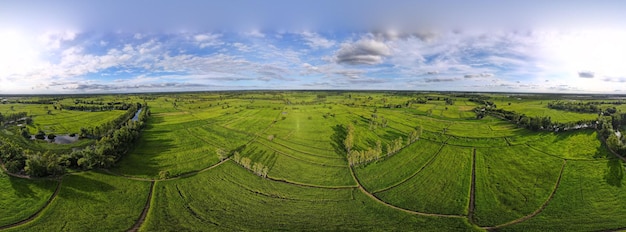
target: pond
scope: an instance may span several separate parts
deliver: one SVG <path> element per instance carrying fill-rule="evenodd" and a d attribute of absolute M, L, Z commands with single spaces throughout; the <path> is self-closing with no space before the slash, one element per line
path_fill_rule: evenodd
<path fill-rule="evenodd" d="M 78 141 L 79 137 L 78 135 L 71 136 L 69 135 L 58 135 L 53 139 L 51 140 L 47 138 L 47 135 L 44 140 L 43 138 L 42 141 L 46 141 L 51 143 L 60 144 L 69 144 Z M 31 140 L 38 140 L 40 139 L 36 139 L 34 135 L 31 135 Z"/>

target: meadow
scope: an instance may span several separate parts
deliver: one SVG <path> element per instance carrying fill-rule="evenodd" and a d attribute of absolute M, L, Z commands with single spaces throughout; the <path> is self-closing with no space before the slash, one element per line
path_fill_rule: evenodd
<path fill-rule="evenodd" d="M 33 123 L 23 126 L 34 134 L 41 129 L 47 133 L 79 133 L 81 128 L 105 124 L 125 112 L 114 109 L 86 111 L 66 109 L 70 106 L 86 109 L 104 108 L 137 102 L 148 105 L 151 113 L 139 138 L 112 167 L 89 170 L 67 167 L 67 172 L 59 177 L 27 178 L 23 172 L 9 175 L 4 168 L 0 174 L 0 230 L 15 231 L 269 231 L 279 230 L 298 231 L 320 230 L 329 231 L 478 231 L 495 229 L 505 231 L 585 231 L 626 229 L 624 162 L 607 149 L 599 130 L 592 128 L 554 132 L 546 129 L 532 131 L 515 122 L 489 115 L 479 118 L 475 112 L 486 106 L 471 100 L 479 96 L 494 102 L 498 107 L 528 116 L 549 116 L 553 122 L 565 123 L 597 119 L 597 114 L 571 112 L 547 108 L 549 102 L 566 99 L 572 96 L 397 92 L 291 91 L 234 91 L 203 93 L 175 93 L 56 97 L 51 100 L 44 97 L 10 98 L 8 103 L 0 105 L 0 113 L 27 112 Z M 11 123 L 1 127 L 0 139 L 34 151 L 49 151 L 59 159 L 69 152 L 98 144 L 97 138 L 82 138 L 72 144 L 57 144 L 20 138 L 20 128 Z M 360 162 L 352 163 L 347 155 L 355 152 Z M 588 96 L 580 101 L 601 101 Z"/>

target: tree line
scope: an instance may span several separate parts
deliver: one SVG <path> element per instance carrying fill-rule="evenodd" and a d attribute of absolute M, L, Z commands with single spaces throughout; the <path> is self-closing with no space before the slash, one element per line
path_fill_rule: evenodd
<path fill-rule="evenodd" d="M 410 145 L 418 140 L 422 133 L 422 128 L 418 126 L 408 134 L 406 140 L 401 136 L 389 143 L 383 145 L 380 140 L 376 140 L 375 146 L 362 150 L 353 149 L 354 141 L 354 126 L 350 123 L 346 128 L 346 136 L 344 140 L 344 147 L 346 151 L 348 162 L 350 166 L 355 166 L 369 163 L 381 159 L 381 158 L 390 156 L 398 152 L 405 147 Z"/>
<path fill-rule="evenodd" d="M 604 115 L 611 115 L 617 112 L 617 109 L 614 107 L 607 107 L 606 109 L 602 110 L 600 102 L 572 102 L 554 101 L 556 102 L 551 102 L 547 104 L 548 108 L 553 109 L 569 111 L 573 112 L 592 113 L 600 113 Z M 621 104 L 621 100 L 620 102 L 609 102 L 610 104 L 614 104 L 618 103 Z"/>
<path fill-rule="evenodd" d="M 28 124 L 33 121 L 28 117 L 28 116 L 27 112 L 19 112 L 15 113 L 5 114 L 0 113 L 0 125 L 4 125 L 6 123 L 16 123 L 19 119 L 26 118 L 25 121 Z"/>
<path fill-rule="evenodd" d="M 576 122 L 561 123 L 557 122 L 553 122 L 549 116 L 536 116 L 532 117 L 512 111 L 487 107 L 477 107 L 475 110 L 478 119 L 482 118 L 487 115 L 489 115 L 510 121 L 520 127 L 535 131 L 543 130 L 558 131 L 562 130 L 579 129 L 587 128 L 591 127 L 596 128 L 596 120 L 580 120 Z"/>

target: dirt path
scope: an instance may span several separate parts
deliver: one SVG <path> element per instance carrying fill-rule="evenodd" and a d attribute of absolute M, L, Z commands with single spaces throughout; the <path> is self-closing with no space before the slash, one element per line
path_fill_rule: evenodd
<path fill-rule="evenodd" d="M 60 191 L 62 182 L 61 176 L 57 181 L 58 181 L 57 187 L 56 188 L 54 192 L 42 207 L 37 211 L 33 214 L 27 218 L 17 222 L 11 224 L 0 226 L 0 230 L 8 229 L 22 225 L 32 221 L 45 209 L 49 206 L 56 197 Z"/>
<path fill-rule="evenodd" d="M 398 207 L 388 203 L 379 198 L 367 191 L 365 189 L 361 184 L 359 180 L 356 176 L 351 166 L 350 168 L 351 174 L 353 178 L 358 185 L 358 188 L 365 194 L 372 199 L 388 207 L 408 213 L 416 215 L 434 217 L 460 218 L 464 218 L 467 216 L 463 215 L 449 215 L 445 214 L 427 213 L 415 211 L 410 210 Z"/>
<path fill-rule="evenodd" d="M 476 148 L 473 149 L 472 166 L 471 178 L 470 191 L 470 196 L 468 210 L 468 219 L 471 224 L 475 224 L 474 221 L 475 201 L 475 193 L 476 185 L 475 187 L 476 179 Z"/>
<path fill-rule="evenodd" d="M 503 224 L 495 226 L 489 227 L 481 227 L 489 231 L 494 231 L 500 228 L 512 225 L 523 222 L 533 217 L 542 212 L 553 198 L 560 184 L 565 166 L 566 166 L 567 161 L 565 158 L 563 161 L 562 167 L 560 171 L 559 176 L 556 182 L 555 186 L 553 190 L 546 201 L 543 203 L 541 207 L 536 210 L 532 213 L 523 217 Z"/>
<path fill-rule="evenodd" d="M 152 181 L 151 183 L 150 190 L 145 206 L 140 216 L 134 225 L 127 231 L 132 232 L 137 232 L 145 220 L 146 217 L 151 205 L 151 200 L 153 195 L 155 183 L 155 181 Z"/>

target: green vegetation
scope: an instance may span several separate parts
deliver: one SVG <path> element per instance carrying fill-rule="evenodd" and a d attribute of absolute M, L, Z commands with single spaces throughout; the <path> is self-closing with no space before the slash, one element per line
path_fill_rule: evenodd
<path fill-rule="evenodd" d="M 461 231 L 493 229 L 523 231 L 587 231 L 625 228 L 624 166 L 626 151 L 626 115 L 621 101 L 581 95 L 572 101 L 568 95 L 520 95 L 400 92 L 286 91 L 247 91 L 241 92 L 188 93 L 93 96 L 12 97 L 0 105 L 0 205 L 0 227 L 13 231 L 122 231 L 132 229 L 143 231 L 323 230 L 410 231 Z M 58 139 L 69 139 L 68 143 L 54 143 Z"/>

